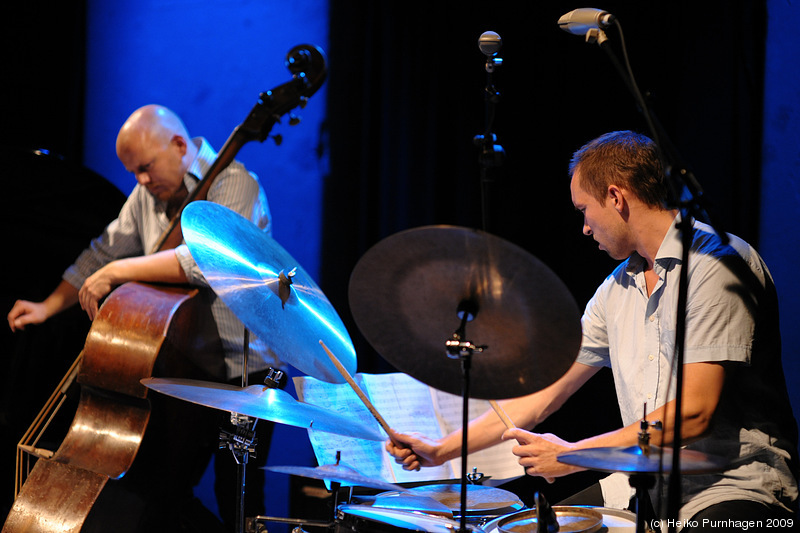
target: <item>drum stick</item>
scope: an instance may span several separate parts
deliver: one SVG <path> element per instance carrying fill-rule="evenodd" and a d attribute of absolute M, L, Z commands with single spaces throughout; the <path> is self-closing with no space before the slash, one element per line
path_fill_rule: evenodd
<path fill-rule="evenodd" d="M 494 400 L 488 400 L 491 406 L 499 417 L 503 422 L 507 429 L 511 429 L 516 427 L 512 420 L 508 416 L 499 404 Z"/>
<path fill-rule="evenodd" d="M 337 369 L 355 392 L 387 434 L 391 434 L 389 426 L 373 405 L 369 399 L 335 355 L 329 350 L 322 340 L 319 340 L 320 344 L 326 352 Z"/>

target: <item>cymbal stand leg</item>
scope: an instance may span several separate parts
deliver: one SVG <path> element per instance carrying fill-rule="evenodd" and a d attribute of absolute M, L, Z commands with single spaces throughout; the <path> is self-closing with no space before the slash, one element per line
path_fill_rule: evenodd
<path fill-rule="evenodd" d="M 645 511 L 644 504 L 647 500 L 647 491 L 655 485 L 655 480 L 653 476 L 646 474 L 632 474 L 629 478 L 629 483 L 631 487 L 635 489 L 636 495 L 636 533 L 646 533 L 650 530 L 645 521 Z"/>

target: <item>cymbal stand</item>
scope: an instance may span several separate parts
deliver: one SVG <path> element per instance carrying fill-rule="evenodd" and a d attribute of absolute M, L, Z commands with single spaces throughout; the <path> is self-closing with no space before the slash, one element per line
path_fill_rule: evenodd
<path fill-rule="evenodd" d="M 258 420 L 242 414 L 230 412 L 230 421 L 233 427 L 233 432 L 221 427 L 219 437 L 219 449 L 227 449 L 231 451 L 233 458 L 237 465 L 237 487 L 235 524 L 237 533 L 244 533 L 245 514 L 244 510 L 246 477 L 246 468 L 250 455 L 255 456 L 257 440 L 255 436 L 255 427 Z M 243 389 L 248 386 L 249 330 L 244 327 L 242 358 L 241 385 Z"/>
<path fill-rule="evenodd" d="M 457 309 L 457 314 L 461 321 L 460 326 L 446 342 L 447 356 L 453 358 L 459 358 L 462 366 L 462 437 L 461 466 L 460 519 L 459 532 L 466 533 L 468 467 L 467 463 L 468 447 L 468 435 L 469 413 L 468 409 L 470 392 L 470 372 L 472 355 L 476 352 L 480 353 L 489 347 L 475 345 L 465 339 L 466 324 L 474 319 L 478 312 L 478 308 L 474 301 L 466 300 L 460 303 Z"/>
<path fill-rule="evenodd" d="M 652 474 L 642 473 L 636 473 L 629 476 L 629 484 L 635 491 L 635 495 L 636 507 L 635 511 L 636 517 L 636 533 L 644 533 L 650 531 L 645 522 L 643 501 L 646 502 L 647 491 L 655 485 L 655 478 Z M 642 452 L 646 456 L 650 454 L 650 438 L 649 429 L 651 428 L 661 431 L 663 428 L 661 421 L 648 422 L 646 418 L 647 412 L 647 405 L 645 401 L 644 408 L 644 415 L 640 423 L 640 431 L 638 434 L 638 445 Z"/>
<path fill-rule="evenodd" d="M 234 427 L 233 431 L 220 429 L 220 449 L 229 449 L 237 465 L 237 496 L 236 519 L 236 531 L 240 533 L 244 532 L 244 521 L 245 515 L 244 511 L 246 475 L 246 467 L 250 456 L 255 457 L 257 441 L 255 434 L 255 427 L 258 419 L 236 413 L 231 413 L 231 423 Z"/>
<path fill-rule="evenodd" d="M 219 440 L 219 449 L 227 449 L 231 451 L 233 458 L 237 465 L 237 494 L 235 523 L 237 533 L 245 533 L 245 510 L 246 468 L 250 457 L 256 458 L 256 450 L 257 440 L 255 431 L 258 418 L 231 412 L 229 417 L 234 430 L 220 429 Z M 241 385 L 244 390 L 248 385 L 249 368 L 248 370 L 250 331 L 245 327 L 243 337 Z M 284 380 L 284 371 L 270 368 L 267 376 L 264 381 L 264 386 L 268 388 L 281 388 Z"/>

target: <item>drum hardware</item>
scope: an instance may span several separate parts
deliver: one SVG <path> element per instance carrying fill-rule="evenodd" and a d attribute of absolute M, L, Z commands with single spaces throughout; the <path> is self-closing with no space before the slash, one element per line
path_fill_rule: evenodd
<path fill-rule="evenodd" d="M 560 528 L 556 513 L 550 505 L 542 493 L 537 491 L 534 496 L 537 515 L 537 533 L 557 533 Z"/>
<path fill-rule="evenodd" d="M 380 508 L 357 505 L 343 505 L 338 510 L 334 533 L 411 533 L 415 532 L 440 533 L 455 533 L 459 528 L 459 522 L 446 518 L 424 514 L 419 512 Z M 466 526 L 466 531 L 478 533 L 480 529 L 470 524 Z"/>
<path fill-rule="evenodd" d="M 334 495 L 332 521 L 324 522 L 285 518 L 266 517 L 258 516 L 249 521 L 253 527 L 252 531 L 264 531 L 266 522 L 276 522 L 329 528 L 337 522 L 337 515 L 342 499 L 340 493 L 343 488 L 348 493 L 343 501 L 350 502 L 352 498 L 352 486 L 375 488 L 382 490 L 404 490 L 398 485 L 392 484 L 362 476 L 353 468 L 341 463 L 341 451 L 337 451 L 335 464 L 316 467 L 284 466 L 264 467 L 265 470 L 316 479 L 331 483 L 330 492 Z M 293 533 L 303 533 L 302 527 L 293 529 Z"/>
<path fill-rule="evenodd" d="M 603 526 L 603 515 L 592 507 L 572 506 L 552 506 L 552 510 L 557 523 L 551 531 L 583 533 L 589 533 L 599 531 Z M 483 529 L 483 533 L 538 533 L 547 529 L 542 530 L 538 514 L 536 509 L 529 509 L 499 518 L 489 523 Z"/>
<path fill-rule="evenodd" d="M 640 425 L 640 430 L 638 434 L 638 444 L 640 448 L 645 455 L 649 455 L 650 451 L 650 436 L 649 429 L 652 428 L 659 431 L 663 431 L 663 426 L 661 421 L 656 421 L 651 423 L 647 421 L 647 404 L 645 401 L 643 411 L 643 416 Z"/>
<path fill-rule="evenodd" d="M 626 447 L 587 448 L 557 455 L 558 462 L 605 472 L 629 472 L 629 483 L 636 493 L 636 532 L 643 533 L 647 530 L 640 502 L 645 501 L 645 493 L 655 485 L 655 475 L 660 474 L 669 474 L 672 470 L 674 452 L 672 448 L 655 446 L 650 444 L 649 428 L 662 429 L 661 421 L 647 422 L 645 404 L 645 415 L 641 421 L 637 445 Z M 728 461 L 723 458 L 688 449 L 679 449 L 681 474 L 703 474 L 724 471 L 728 466 Z"/>
<path fill-rule="evenodd" d="M 481 482 L 485 477 L 483 473 L 477 471 L 477 467 L 473 467 L 472 471 L 467 476 L 467 480 L 472 484 L 477 484 Z"/>

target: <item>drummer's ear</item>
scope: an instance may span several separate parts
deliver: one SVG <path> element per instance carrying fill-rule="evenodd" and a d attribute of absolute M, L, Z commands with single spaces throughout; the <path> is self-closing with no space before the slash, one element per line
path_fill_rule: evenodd
<path fill-rule="evenodd" d="M 608 186 L 606 198 L 606 202 L 618 212 L 622 214 L 625 209 L 626 204 L 625 191 L 618 186 L 613 184 Z"/>

